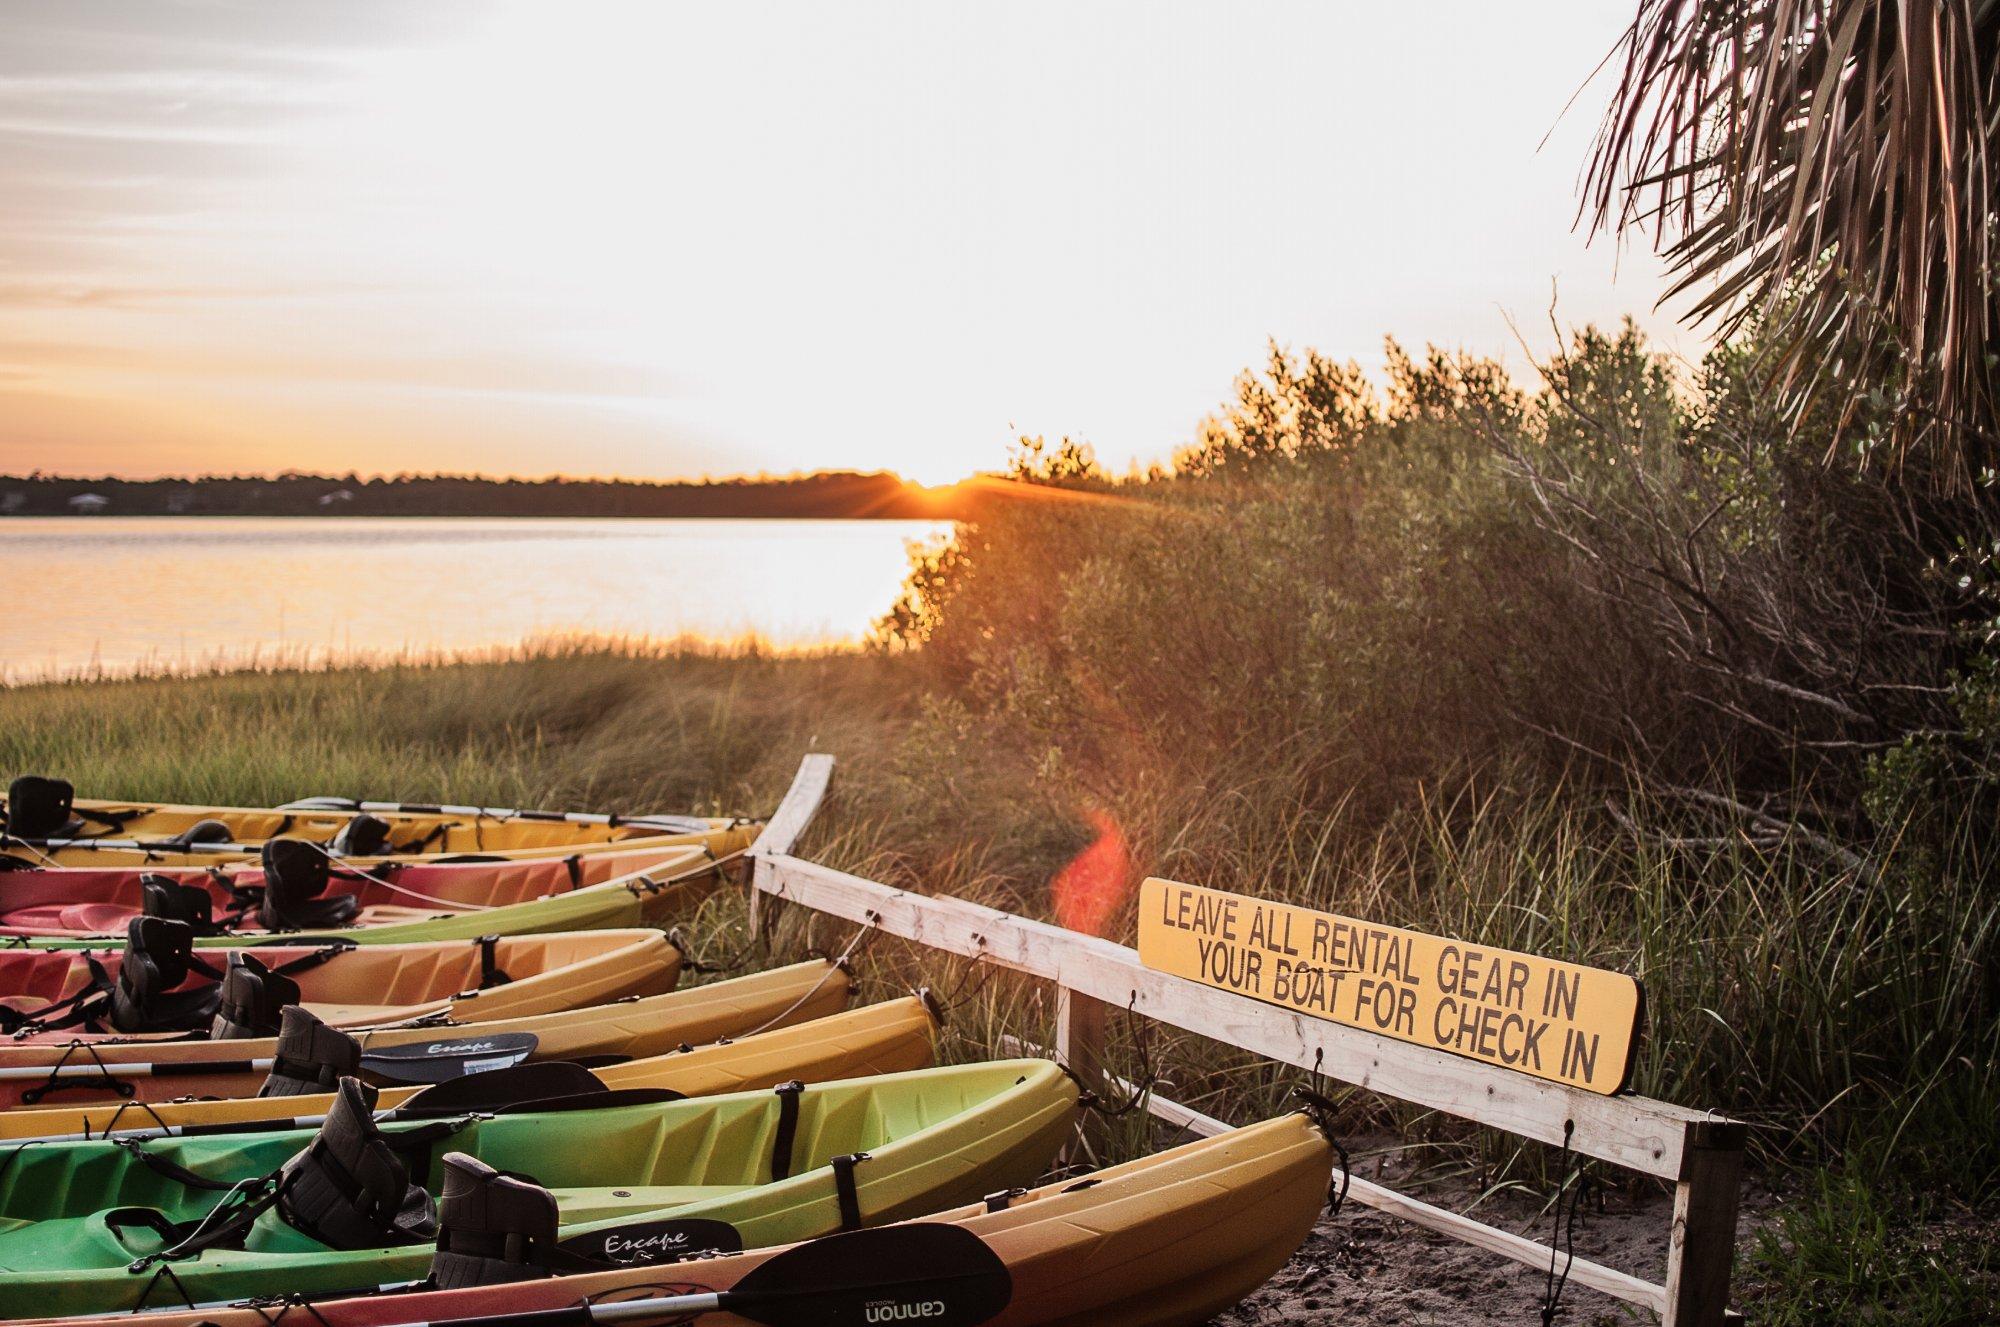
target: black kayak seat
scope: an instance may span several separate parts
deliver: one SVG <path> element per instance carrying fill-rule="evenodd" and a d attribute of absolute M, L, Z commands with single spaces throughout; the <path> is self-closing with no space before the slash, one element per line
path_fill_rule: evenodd
<path fill-rule="evenodd" d="M 203 983 L 191 989 L 180 989 L 192 972 L 214 977 L 218 971 L 193 952 L 194 930 L 185 923 L 161 917 L 143 915 L 130 920 L 112 1000 L 111 1024 L 120 1032 L 193 1031 L 210 1024 L 219 1003 L 219 989 L 215 983 Z"/>
<path fill-rule="evenodd" d="M 379 1093 L 353 1077 L 343 1077 L 337 1085 L 334 1102 L 313 1141 L 282 1168 L 276 1205 L 279 1216 L 299 1231 L 337 1250 L 369 1249 L 426 1242 L 436 1235 L 435 1202 L 421 1185 L 411 1183 L 409 1165 L 372 1118 Z"/>
<path fill-rule="evenodd" d="M 299 984 L 285 973 L 271 969 L 255 956 L 240 952 L 231 954 L 221 983 L 217 1008 L 210 1029 L 210 1037 L 218 1040 L 260 1038 L 281 1034 L 283 1009 L 298 1005 L 301 995 Z"/>
<path fill-rule="evenodd" d="M 359 1072 L 362 1053 L 361 1042 L 346 1032 L 329 1026 L 304 1006 L 293 1004 L 282 1009 L 273 1066 L 257 1094 L 261 1097 L 299 1096 L 333 1092 L 343 1077 L 351 1077 Z"/>
<path fill-rule="evenodd" d="M 82 827 L 82 820 L 74 815 L 74 787 L 65 780 L 29 775 L 15 778 L 9 786 L 5 811 L 4 832 L 7 836 L 25 840 L 43 840 L 74 837 Z"/>
<path fill-rule="evenodd" d="M 439 1289 L 454 1289 L 544 1278 L 554 1274 L 553 1262 L 559 1221 L 558 1202 L 552 1193 L 528 1177 L 507 1175 L 463 1152 L 450 1152 L 443 1158 L 444 1184 L 437 1212 L 437 1244 L 431 1265 L 430 1282 Z"/>
<path fill-rule="evenodd" d="M 386 820 L 368 813 L 360 813 L 353 816 L 338 832 L 328 846 L 333 855 L 347 857 L 367 857 L 380 855 L 388 843 L 391 827 Z"/>
<path fill-rule="evenodd" d="M 155 873 L 147 873 L 140 877 L 142 915 L 162 918 L 187 924 L 197 934 L 212 934 L 218 931 L 213 919 L 213 900 L 208 890 L 200 886 L 183 884 L 170 877 Z"/>
<path fill-rule="evenodd" d="M 341 927 L 351 923 L 359 911 L 359 899 L 351 893 L 324 896 L 331 881 L 332 858 L 318 845 L 298 838 L 276 838 L 265 842 L 260 853 L 265 883 L 258 913 L 261 923 L 270 931 L 298 931 Z"/>

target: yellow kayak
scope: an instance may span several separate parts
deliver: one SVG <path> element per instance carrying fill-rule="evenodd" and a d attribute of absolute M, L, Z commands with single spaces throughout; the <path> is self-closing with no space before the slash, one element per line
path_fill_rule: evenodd
<path fill-rule="evenodd" d="M 591 1071 L 604 1086 L 615 1090 L 665 1088 L 689 1096 L 715 1095 L 773 1087 L 787 1081 L 817 1082 L 915 1070 L 931 1063 L 935 1025 L 923 999 L 910 996 L 726 1039 L 599 1067 Z M 0 1142 L 115 1137 L 138 1138 L 315 1126 L 334 1103 L 330 1093 L 40 1109 L 0 1113 Z M 382 1088 L 376 1108 L 385 1112 L 402 1107 L 426 1089 L 413 1085 Z"/>
<path fill-rule="evenodd" d="M 30 776 L 15 779 L 9 788 L 0 851 L 25 866 L 214 865 L 253 858 L 266 841 L 287 836 L 318 843 L 335 859 L 354 864 L 456 856 L 559 857 L 582 850 L 700 844 L 719 856 L 747 845 L 756 825 L 747 819 L 581 812 L 557 812 L 469 806 L 310 800 L 271 809 L 78 799 L 65 781 Z"/>
<path fill-rule="evenodd" d="M 473 1023 L 435 1022 L 360 1030 L 355 1035 L 363 1049 L 362 1075 L 385 1082 L 414 1081 L 409 1057 L 433 1053 L 439 1062 L 478 1054 L 478 1043 L 494 1042 L 528 1063 L 601 1057 L 642 1058 L 714 1039 L 821 1017 L 846 1008 L 851 980 L 838 964 L 816 960 L 704 986 L 600 1006 Z M 130 1103 L 133 1110 L 179 1098 L 255 1096 L 270 1072 L 279 1047 L 277 1036 L 236 1040 L 171 1042 L 134 1041 L 88 1045 L 10 1044 L 0 1047 L 0 1100 L 13 1108 L 0 1114 L 0 1127 L 24 1110 L 36 1113 L 90 1103 Z"/>

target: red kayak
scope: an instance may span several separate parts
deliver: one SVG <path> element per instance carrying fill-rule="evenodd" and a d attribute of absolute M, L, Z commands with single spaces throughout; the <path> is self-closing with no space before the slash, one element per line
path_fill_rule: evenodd
<path fill-rule="evenodd" d="M 274 840 L 262 863 L 227 867 L 48 867 L 0 871 L 0 937 L 122 938 L 131 919 L 145 913 L 185 921 L 200 935 L 253 934 L 412 922 L 472 908 L 503 907 L 585 887 L 647 869 L 682 849 L 581 853 L 565 857 L 515 860 L 495 857 L 469 857 L 459 861 L 382 863 L 363 868 L 342 866 L 304 842 Z"/>

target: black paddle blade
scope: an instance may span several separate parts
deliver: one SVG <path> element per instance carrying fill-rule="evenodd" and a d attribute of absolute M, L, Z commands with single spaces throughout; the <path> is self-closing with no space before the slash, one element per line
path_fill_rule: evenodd
<path fill-rule="evenodd" d="M 453 1078 L 423 1090 L 396 1110 L 400 1118 L 460 1115 L 469 1112 L 494 1112 L 526 1102 L 581 1096 L 603 1097 L 610 1092 L 591 1072 L 569 1061 L 548 1061 L 531 1064 L 518 1064 Z"/>
<path fill-rule="evenodd" d="M 964 1227 L 939 1223 L 913 1223 L 835 1234 L 794 1247 L 759 1265 L 723 1296 L 724 1309 L 768 1327 L 973 1327 L 998 1315 L 1011 1300 L 1011 1277 L 1003 1261 L 985 1242 Z"/>
<path fill-rule="evenodd" d="M 434 1083 L 518 1064 L 535 1051 L 539 1038 L 533 1033 L 521 1032 L 468 1037 L 451 1040 L 425 1041 L 368 1050 L 362 1056 L 361 1067 L 368 1073 L 397 1084 Z"/>

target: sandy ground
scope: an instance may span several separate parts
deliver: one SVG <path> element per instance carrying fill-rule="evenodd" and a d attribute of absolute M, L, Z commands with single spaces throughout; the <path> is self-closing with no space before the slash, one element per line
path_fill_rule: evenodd
<path fill-rule="evenodd" d="M 1307 1243 L 1285 1268 L 1244 1304 L 1215 1320 L 1215 1327 L 1273 1327 L 1277 1324 L 1367 1323 L 1374 1327 L 1402 1324 L 1511 1324 L 1540 1327 L 1548 1269 L 1533 1269 L 1350 1202 L 1336 1219 L 1324 1219 Z M 1576 1222 L 1576 1255 L 1657 1281 L 1663 1280 L 1671 1196 L 1649 1185 L 1604 1192 L 1601 1208 L 1593 1197 Z M 1557 1322 L 1567 1327 L 1655 1322 L 1653 1315 L 1572 1283 L 1563 1292 Z M 1474 1214 L 1485 1222 L 1547 1242 L 1553 1216 L 1525 1197 L 1502 1194 L 1480 1203 Z M 1394 1161 L 1386 1161 L 1379 1177 L 1370 1161 L 1359 1164 L 1359 1172 L 1439 1206 L 1464 1211 L 1476 1195 L 1469 1186 L 1449 1183 L 1416 1188 Z M 1739 1223 L 1739 1238 L 1747 1241 L 1763 1203 L 1758 1194 L 1746 1193 L 1746 1218 Z"/>

